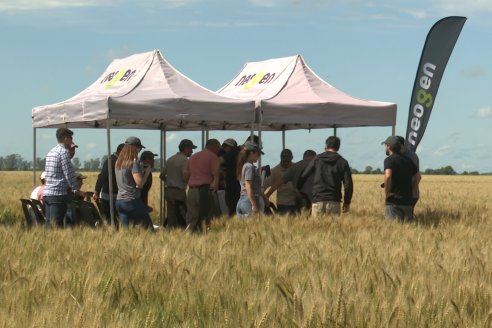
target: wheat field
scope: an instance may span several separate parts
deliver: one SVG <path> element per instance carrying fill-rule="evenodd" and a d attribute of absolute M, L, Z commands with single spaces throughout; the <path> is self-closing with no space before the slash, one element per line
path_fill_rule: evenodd
<path fill-rule="evenodd" d="M 383 191 L 379 186 L 383 176 L 354 175 L 355 191 L 350 213 L 335 219 L 329 217 L 313 220 L 304 215 L 296 217 L 266 217 L 243 220 L 222 218 L 214 221 L 209 232 L 198 236 L 181 231 L 159 231 L 153 234 L 137 228 L 126 231 L 116 231 L 108 227 L 45 231 L 41 228 L 25 229 L 19 198 L 28 197 L 32 188 L 30 172 L 0 172 L 3 194 L 0 200 L 0 327 L 492 327 L 492 207 L 492 176 L 423 176 L 420 201 L 416 210 L 417 223 L 408 224 L 386 221 L 383 216 Z M 150 200 L 153 207 L 158 208 L 157 175 L 154 175 L 154 185 Z M 96 174 L 91 173 L 83 189 L 92 192 Z"/>

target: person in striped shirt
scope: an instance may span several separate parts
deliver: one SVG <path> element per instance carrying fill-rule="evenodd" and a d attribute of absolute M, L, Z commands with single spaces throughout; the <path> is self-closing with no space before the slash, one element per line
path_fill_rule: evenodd
<path fill-rule="evenodd" d="M 67 211 L 68 197 L 68 189 L 70 188 L 75 195 L 83 196 L 76 178 L 75 171 L 70 160 L 69 149 L 73 141 L 73 131 L 67 128 L 58 128 L 56 132 L 56 136 L 58 144 L 47 153 L 45 166 L 46 178 L 46 185 L 43 194 L 43 199 L 45 204 L 46 222 L 46 228 L 51 228 L 51 222 L 55 223 L 57 227 L 65 227 L 64 219 Z"/>

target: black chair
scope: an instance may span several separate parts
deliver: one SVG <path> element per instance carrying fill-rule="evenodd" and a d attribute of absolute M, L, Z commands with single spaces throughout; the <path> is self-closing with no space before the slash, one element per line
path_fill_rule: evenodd
<path fill-rule="evenodd" d="M 37 225 L 43 225 L 45 222 L 45 218 L 43 214 L 36 204 L 33 203 L 31 199 L 20 199 L 23 211 L 26 221 L 27 227 L 31 227 Z"/>
<path fill-rule="evenodd" d="M 73 199 L 70 204 L 71 212 L 71 224 L 76 225 L 83 224 L 87 225 L 91 227 L 95 227 L 102 222 L 101 216 L 95 205 L 91 202 L 86 201 L 82 200 L 77 200 Z"/>
<path fill-rule="evenodd" d="M 35 199 L 31 199 L 31 203 L 37 207 L 40 211 L 42 215 L 43 220 L 45 220 L 46 215 L 45 212 L 45 208 L 44 204 L 40 202 L 41 201 Z"/>

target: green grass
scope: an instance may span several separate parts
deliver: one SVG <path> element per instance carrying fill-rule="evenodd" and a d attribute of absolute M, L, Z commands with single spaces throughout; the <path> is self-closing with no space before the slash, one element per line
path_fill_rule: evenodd
<path fill-rule="evenodd" d="M 30 188 L 18 190 L 20 183 L 8 192 L 3 204 L 0 231 L 0 326 L 7 327 L 315 327 L 492 327 L 492 224 L 490 206 L 492 177 L 424 177 L 421 202 L 417 211 L 418 223 L 401 224 L 383 219 L 382 191 L 379 187 L 381 177 L 355 176 L 355 193 L 351 212 L 339 219 L 325 218 L 314 221 L 305 216 L 256 218 L 246 221 L 221 219 L 214 222 L 208 234 L 197 236 L 180 231 L 151 233 L 138 229 L 120 232 L 107 228 L 93 230 L 80 228 L 64 230 L 23 229 L 18 194 L 28 194 Z M 4 180 L 24 181 L 20 173 L 2 173 Z M 157 207 L 157 189 L 152 200 Z"/>

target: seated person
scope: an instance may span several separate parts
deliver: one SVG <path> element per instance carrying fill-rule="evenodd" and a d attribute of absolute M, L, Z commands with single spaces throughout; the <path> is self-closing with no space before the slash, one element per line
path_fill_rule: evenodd
<path fill-rule="evenodd" d="M 40 176 L 41 184 L 34 189 L 31 194 L 30 199 L 34 199 L 40 201 L 42 204 L 43 202 L 43 193 L 46 183 L 46 173 L 47 172 L 43 171 Z"/>

